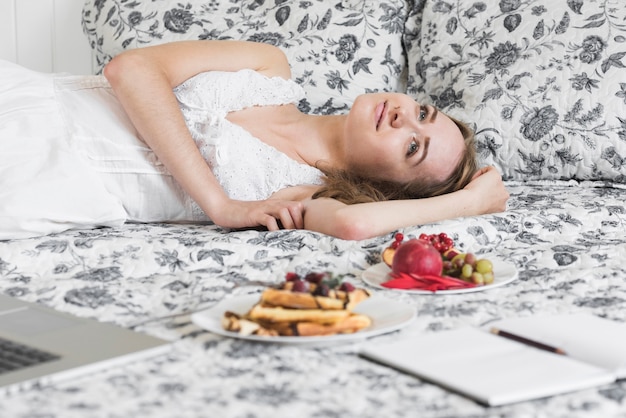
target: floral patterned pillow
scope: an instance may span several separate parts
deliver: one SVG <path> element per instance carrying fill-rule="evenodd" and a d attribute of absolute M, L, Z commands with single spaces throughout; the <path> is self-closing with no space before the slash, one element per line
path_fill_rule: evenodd
<path fill-rule="evenodd" d="M 506 179 L 578 179 L 626 181 L 626 10 L 621 0 L 477 0 L 424 0 L 422 9 L 412 14 L 405 32 L 409 70 L 408 91 L 418 99 L 430 102 L 452 115 L 468 122 L 476 128 L 480 155 L 484 162 L 499 167 Z"/>
<path fill-rule="evenodd" d="M 248 40 L 273 44 L 284 50 L 290 60 L 293 78 L 306 89 L 308 100 L 300 104 L 301 109 L 310 113 L 327 114 L 345 112 L 357 96 L 367 92 L 404 90 L 406 86 L 406 58 L 402 45 L 402 34 L 408 6 L 407 0 L 349 0 L 329 2 L 322 0 L 87 0 L 83 9 L 83 27 L 93 49 L 99 70 L 115 55 L 126 49 L 180 40 L 197 39 L 225 39 Z"/>

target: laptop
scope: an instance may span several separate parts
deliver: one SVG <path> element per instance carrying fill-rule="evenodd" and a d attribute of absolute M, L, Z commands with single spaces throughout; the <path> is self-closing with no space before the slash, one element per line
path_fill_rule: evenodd
<path fill-rule="evenodd" d="M 7 394 L 30 388 L 36 385 L 44 385 L 48 384 L 148 356 L 161 354 L 170 348 L 168 341 L 95 320 L 81 318 L 52 309 L 39 304 L 22 301 L 5 295 L 0 295 L 0 394 Z"/>

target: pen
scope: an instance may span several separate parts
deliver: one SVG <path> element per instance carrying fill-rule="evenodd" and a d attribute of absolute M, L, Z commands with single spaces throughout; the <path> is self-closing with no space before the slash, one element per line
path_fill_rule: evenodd
<path fill-rule="evenodd" d="M 501 330 L 497 328 L 491 328 L 491 333 L 506 338 L 540 349 L 562 355 L 566 355 L 565 351 L 559 348 L 555 347 L 536 341 L 517 335 Z"/>

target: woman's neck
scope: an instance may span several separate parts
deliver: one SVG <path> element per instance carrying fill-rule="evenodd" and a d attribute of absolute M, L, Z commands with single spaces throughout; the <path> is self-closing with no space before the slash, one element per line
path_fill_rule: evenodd
<path fill-rule="evenodd" d="M 343 154 L 344 126 L 346 115 L 312 115 L 302 114 L 302 119 L 297 123 L 292 126 L 293 130 L 290 136 L 301 159 L 310 165 L 321 169 L 336 168 L 343 168 Z"/>
<path fill-rule="evenodd" d="M 294 104 L 286 106 L 275 106 L 253 107 L 234 112 L 228 114 L 227 119 L 240 126 L 254 136 L 296 160 L 317 168 L 342 168 L 343 155 L 342 146 L 344 135 L 344 126 L 346 115 L 311 115 L 300 112 Z"/>

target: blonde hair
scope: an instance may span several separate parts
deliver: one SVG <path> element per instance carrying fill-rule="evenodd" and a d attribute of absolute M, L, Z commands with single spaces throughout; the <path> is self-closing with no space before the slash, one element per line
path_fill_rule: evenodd
<path fill-rule="evenodd" d="M 374 179 L 352 173 L 345 170 L 324 170 L 324 185 L 313 195 L 313 199 L 323 197 L 332 198 L 347 204 L 351 204 L 390 200 L 413 199 L 431 197 L 456 191 L 461 189 L 467 185 L 478 168 L 476 157 L 476 149 L 474 132 L 464 123 L 452 118 L 450 118 L 460 130 L 464 139 L 465 149 L 461 159 L 449 177 L 441 182 L 435 182 L 431 179 L 419 178 L 406 183 Z"/>

